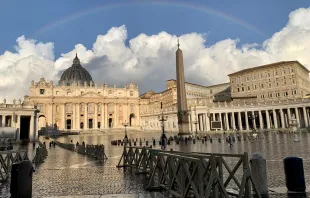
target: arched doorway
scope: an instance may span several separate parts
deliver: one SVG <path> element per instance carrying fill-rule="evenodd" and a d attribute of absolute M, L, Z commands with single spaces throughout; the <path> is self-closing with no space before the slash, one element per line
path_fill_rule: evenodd
<path fill-rule="evenodd" d="M 135 114 L 133 113 L 131 113 L 129 117 L 129 126 L 132 126 L 133 120 L 135 118 Z"/>
<path fill-rule="evenodd" d="M 46 127 L 46 117 L 44 115 L 40 115 L 39 118 L 38 126 L 39 124 L 38 128 L 40 131 L 41 129 Z"/>

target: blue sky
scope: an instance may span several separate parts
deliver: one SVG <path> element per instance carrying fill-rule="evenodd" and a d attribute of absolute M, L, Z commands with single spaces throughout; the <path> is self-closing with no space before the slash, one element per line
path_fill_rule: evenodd
<path fill-rule="evenodd" d="M 123 87 L 131 81 L 139 86 L 140 94 L 151 89 L 158 92 L 164 90 L 166 86 L 166 80 L 176 78 L 175 65 L 176 35 L 179 35 L 184 57 L 185 78 L 187 82 L 208 86 L 229 81 L 228 74 L 247 68 L 276 62 L 297 60 L 310 70 L 310 5 L 309 0 L 259 0 L 255 1 L 243 0 L 134 0 L 91 0 L 62 0 L 44 1 L 40 0 L 24 1 L 11 0 L 0 2 L 0 89 L 1 93 L 0 100 L 4 98 L 13 99 L 29 94 L 29 85 L 32 80 L 37 82 L 43 77 L 48 81 L 52 80 L 56 85 L 63 71 L 72 65 L 72 60 L 77 52 L 83 67 L 87 69 L 96 83 L 100 84 L 107 83 L 113 86 Z"/>
<path fill-rule="evenodd" d="M 1 35 L 0 38 L 0 55 L 6 50 L 11 51 L 16 43 L 16 38 L 22 35 L 29 39 L 30 38 L 45 42 L 53 42 L 55 45 L 55 51 L 56 59 L 62 53 L 70 51 L 76 43 L 83 43 L 86 47 L 91 48 L 98 34 L 105 34 L 111 27 L 125 24 L 128 30 L 128 35 L 129 39 L 135 37 L 141 33 L 145 33 L 149 35 L 164 31 L 170 34 L 182 34 L 194 32 L 203 33 L 208 33 L 207 41 L 207 45 L 211 45 L 220 40 L 228 38 L 240 38 L 240 44 L 247 43 L 261 43 L 285 26 L 287 22 L 289 13 L 294 10 L 301 7 L 309 7 L 309 0 L 292 1 L 284 0 L 271 0 L 250 1 L 246 0 L 230 1 L 232 0 L 222 1 L 195 0 L 187 1 L 162 1 L 158 4 L 154 4 L 154 1 L 103 1 L 95 0 L 91 1 L 73 0 L 62 0 L 44 1 L 40 0 L 24 1 L 11 0 L 9 1 L 1 1 L 0 12 Z M 215 12 L 234 17 L 246 24 L 255 27 L 264 34 L 262 35 L 239 23 L 221 16 L 221 14 L 216 14 L 203 10 L 204 8 L 211 9 Z M 97 7 L 103 7 L 100 10 L 94 11 Z M 85 13 L 79 17 L 78 13 Z"/>

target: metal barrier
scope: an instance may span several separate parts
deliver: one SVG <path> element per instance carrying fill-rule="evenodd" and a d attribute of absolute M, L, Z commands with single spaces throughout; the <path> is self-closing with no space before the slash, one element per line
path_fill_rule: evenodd
<path fill-rule="evenodd" d="M 101 160 L 105 160 L 108 159 L 105 153 L 105 149 L 104 145 L 86 145 L 86 148 L 85 145 L 81 144 L 75 148 L 75 145 L 73 144 L 68 144 L 57 142 L 56 143 L 59 147 L 73 151 L 75 151 L 80 154 L 86 155 L 93 158 Z"/>
<path fill-rule="evenodd" d="M 150 177 L 149 180 L 148 190 L 159 189 L 164 189 L 175 196 L 180 197 L 188 197 L 192 196 L 197 197 L 227 197 L 231 196 L 242 197 L 252 197 L 252 188 L 257 197 L 260 197 L 252 178 L 247 153 L 241 154 L 229 154 L 207 153 L 188 153 L 177 151 L 164 151 L 157 149 L 153 149 L 149 147 L 124 147 L 124 151 L 117 167 L 125 167 L 129 168 L 137 173 L 145 173 Z"/>
<path fill-rule="evenodd" d="M 27 150 L 20 150 L 16 151 L 0 151 L 0 182 L 7 181 L 11 173 L 11 168 L 13 163 L 19 162 L 25 160 L 29 160 L 27 152 Z"/>

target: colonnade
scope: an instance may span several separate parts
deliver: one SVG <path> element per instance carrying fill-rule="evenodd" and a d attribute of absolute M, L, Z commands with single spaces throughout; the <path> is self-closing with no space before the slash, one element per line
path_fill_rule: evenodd
<path fill-rule="evenodd" d="M 241 130 L 264 129 L 269 129 L 286 128 L 291 127 L 292 121 L 296 120 L 297 126 L 303 128 L 309 127 L 310 120 L 309 113 L 309 107 L 302 106 L 302 107 L 273 108 L 260 109 L 234 110 L 229 111 L 221 110 L 212 110 L 207 113 L 198 113 L 196 119 L 198 123 L 195 124 L 195 118 L 191 118 L 191 131 L 195 131 L 197 124 L 197 131 L 224 130 Z M 213 121 L 220 123 L 220 127 L 215 124 L 212 124 Z"/>

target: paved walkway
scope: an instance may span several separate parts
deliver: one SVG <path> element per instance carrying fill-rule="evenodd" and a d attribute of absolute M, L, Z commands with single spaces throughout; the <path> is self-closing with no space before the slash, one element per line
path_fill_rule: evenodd
<path fill-rule="evenodd" d="M 121 194 L 103 195 L 92 195 L 74 196 L 70 196 L 52 197 L 46 197 L 49 198 L 164 198 L 164 196 L 158 193 L 151 193 L 147 194 Z"/>

